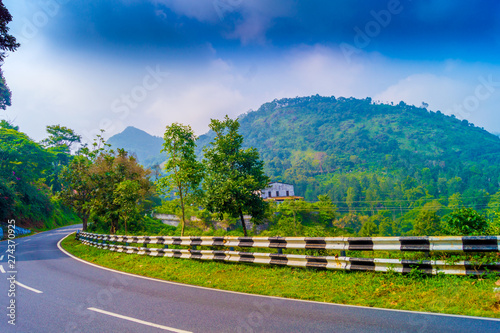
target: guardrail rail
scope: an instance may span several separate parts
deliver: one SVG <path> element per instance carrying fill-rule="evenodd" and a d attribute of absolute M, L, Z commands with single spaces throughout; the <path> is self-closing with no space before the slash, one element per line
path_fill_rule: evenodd
<path fill-rule="evenodd" d="M 479 263 L 470 261 L 420 260 L 365 258 L 356 258 L 345 256 L 345 251 L 417 251 L 430 252 L 434 251 L 447 252 L 500 252 L 500 236 L 457 236 L 435 237 L 316 237 L 312 238 L 302 237 L 206 237 L 186 236 L 182 237 L 170 236 L 130 236 L 98 234 L 79 232 L 76 237 L 85 244 L 112 251 L 125 253 L 176 258 L 240 262 L 299 267 L 310 267 L 341 270 L 368 271 L 392 271 L 400 273 L 408 273 L 415 269 L 427 274 L 479 275 L 487 273 L 493 273 L 500 274 L 500 263 Z M 282 254 L 281 249 L 312 249 L 341 250 L 341 256 L 315 256 L 291 254 Z M 234 251 L 233 247 L 271 248 L 278 249 L 279 253 L 261 253 Z M 230 247 L 227 251 L 213 250 L 197 250 L 196 246 L 215 246 Z M 130 247 L 127 243 L 164 245 L 164 248 Z M 169 245 L 187 246 L 191 249 L 168 249 Z M 121 245 L 111 244 L 108 242 L 119 242 L 127 245 Z"/>

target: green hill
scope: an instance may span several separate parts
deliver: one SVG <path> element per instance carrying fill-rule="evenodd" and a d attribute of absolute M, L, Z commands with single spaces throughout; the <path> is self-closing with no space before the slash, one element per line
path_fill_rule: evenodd
<path fill-rule="evenodd" d="M 151 135 L 141 130 L 131 126 L 129 126 L 124 131 L 109 138 L 107 141 L 113 149 L 121 148 L 126 150 L 131 154 L 135 154 L 139 162 L 146 167 L 162 163 L 165 157 L 160 154 L 163 142 L 163 138 Z"/>
<path fill-rule="evenodd" d="M 350 209 L 374 209 L 367 201 L 376 202 L 379 208 L 391 208 L 387 201 L 416 201 L 423 198 L 447 198 L 455 193 L 462 193 L 464 202 L 477 204 L 477 199 L 486 193 L 496 193 L 499 187 L 500 138 L 464 120 L 460 121 L 454 117 L 401 103 L 397 105 L 375 104 L 369 99 L 324 97 L 316 96 L 276 100 L 240 117 L 241 131 L 245 139 L 245 145 L 257 148 L 266 164 L 266 170 L 271 179 L 294 184 L 299 195 L 303 195 L 309 200 L 315 200 L 318 194 L 327 194 L 347 210 L 347 201 L 351 201 Z M 208 133 L 198 139 L 198 154 L 214 134 Z"/>
<path fill-rule="evenodd" d="M 324 97 L 316 96 L 276 100 L 262 105 L 259 109 L 240 116 L 241 132 L 245 139 L 244 146 L 257 148 L 265 162 L 266 171 L 273 181 L 281 181 L 295 185 L 295 193 L 313 202 L 321 194 L 327 194 L 336 204 L 341 212 L 355 212 L 372 215 L 379 211 L 389 211 L 394 219 L 431 202 L 443 209 L 463 205 L 483 211 L 490 205 L 500 205 L 500 194 L 497 203 L 490 200 L 500 187 L 500 138 L 463 120 L 403 103 L 397 105 L 377 104 L 368 99 Z M 143 165 L 150 166 L 163 162 L 164 158 L 160 153 L 162 140 L 130 126 L 123 132 L 110 138 L 111 146 L 123 148 L 135 154 Z M 203 149 L 214 136 L 210 132 L 198 138 L 197 154 L 201 158 Z"/>

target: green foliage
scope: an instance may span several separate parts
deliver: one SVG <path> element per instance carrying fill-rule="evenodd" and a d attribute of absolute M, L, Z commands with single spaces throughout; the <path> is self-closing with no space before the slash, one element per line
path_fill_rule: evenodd
<path fill-rule="evenodd" d="M 202 186 L 205 193 L 205 199 L 206 207 L 209 211 L 218 213 L 222 220 L 224 212 L 233 217 L 240 217 L 245 235 L 248 235 L 242 214 L 249 214 L 257 221 L 261 220 L 265 214 L 266 206 L 258 191 L 264 188 L 270 182 L 263 170 L 264 164 L 260 159 L 258 151 L 254 148 L 242 149 L 243 137 L 238 133 L 239 125 L 238 120 L 233 120 L 226 116 L 223 121 L 212 119 L 210 125 L 210 129 L 217 134 L 209 148 L 205 149 L 203 162 L 206 169 L 206 175 Z"/>
<path fill-rule="evenodd" d="M 66 204 L 71 205 L 78 213 L 83 222 L 83 230 L 87 231 L 87 222 L 90 214 L 91 208 L 88 204 L 92 195 L 93 187 L 90 176 L 90 168 L 92 164 L 91 160 L 85 156 L 81 155 L 75 157 L 70 163 L 70 164 L 62 169 L 60 176 L 64 185 L 59 194 Z"/>
<path fill-rule="evenodd" d="M 81 136 L 76 134 L 73 130 L 64 126 L 58 125 L 46 126 L 47 133 L 49 134 L 49 137 L 45 139 L 41 142 L 44 146 L 49 147 L 60 147 L 61 152 L 69 153 L 72 145 L 75 143 L 81 142 Z"/>
<path fill-rule="evenodd" d="M 4 62 L 6 55 L 6 51 L 15 52 L 20 45 L 16 40 L 16 38 L 8 33 L 9 32 L 8 23 L 12 21 L 12 17 L 5 5 L 0 1 L 0 64 Z M 7 106 L 11 106 L 11 92 L 7 85 L 1 69 L 0 67 L 0 109 L 5 110 Z"/>
<path fill-rule="evenodd" d="M 118 184 L 115 188 L 114 195 L 113 204 L 119 207 L 119 218 L 123 221 L 125 233 L 127 233 L 127 221 L 132 220 L 137 220 L 139 215 L 139 201 L 141 198 L 142 191 L 140 182 L 128 179 L 126 179 Z"/>
<path fill-rule="evenodd" d="M 122 209 L 127 209 L 127 200 L 132 200 L 135 202 L 145 198 L 152 190 L 152 185 L 148 178 L 148 171 L 144 170 L 136 161 L 133 157 L 128 156 L 125 151 L 119 150 L 118 154 L 108 153 L 101 153 L 95 160 L 89 169 L 89 177 L 91 189 L 91 194 L 89 199 L 85 204 L 91 213 L 97 215 L 107 223 L 111 233 L 115 233 L 120 222 L 125 222 L 123 219 Z M 123 193 L 129 190 L 133 186 L 137 187 L 137 197 Z M 125 185 L 121 182 L 126 182 L 125 190 L 118 188 Z M 125 181 L 132 181 L 137 183 L 133 185 Z"/>
<path fill-rule="evenodd" d="M 0 109 L 4 110 L 8 107 L 6 106 L 11 106 L 11 98 L 12 94 L 11 91 L 7 85 L 4 77 L 3 72 L 0 67 Z"/>
<path fill-rule="evenodd" d="M 6 52 L 4 51 L 8 51 L 15 52 L 20 45 L 16 40 L 16 38 L 8 33 L 10 29 L 7 27 L 8 23 L 12 21 L 12 16 L 8 10 L 2 2 L 0 2 L 0 58 L 0 62 L 3 62 L 6 56 Z"/>
<path fill-rule="evenodd" d="M 445 217 L 446 222 L 450 233 L 456 235 L 483 235 L 488 227 L 488 223 L 485 217 L 477 212 L 473 209 L 464 207 L 454 211 Z"/>
<path fill-rule="evenodd" d="M 441 231 L 441 220 L 439 216 L 433 211 L 424 210 L 420 212 L 415 221 L 413 230 L 412 234 L 416 236 L 427 236 L 438 235 Z"/>
<path fill-rule="evenodd" d="M 51 163 L 53 160 L 53 155 L 46 151 L 42 146 L 30 139 L 27 135 L 12 128 L 6 128 L 2 127 L 0 130 L 0 177 L 16 182 L 20 181 L 29 183 L 46 176 L 50 173 Z"/>
<path fill-rule="evenodd" d="M 55 157 L 42 146 L 30 139 L 26 134 L 19 132 L 19 128 L 3 120 L 0 124 L 0 184 L 0 203 L 1 209 L 0 214 L 2 218 L 16 218 L 20 226 L 31 226 L 42 227 L 52 216 L 55 208 L 50 198 L 51 192 L 46 183 L 46 178 L 50 176 L 52 170 L 51 165 Z"/>
<path fill-rule="evenodd" d="M 0 221 L 5 221 L 9 215 L 11 215 L 17 199 L 16 194 L 12 187 L 12 184 L 6 183 L 3 179 L 0 183 Z"/>
<path fill-rule="evenodd" d="M 374 221 L 373 219 L 368 219 L 362 226 L 359 232 L 359 236 L 364 237 L 369 237 L 378 236 L 378 232 L 379 232 L 377 225 Z"/>

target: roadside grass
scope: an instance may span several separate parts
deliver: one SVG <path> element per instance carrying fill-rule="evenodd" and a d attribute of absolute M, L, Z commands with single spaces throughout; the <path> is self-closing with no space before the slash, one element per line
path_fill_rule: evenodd
<path fill-rule="evenodd" d="M 84 245 L 74 239 L 74 235 L 70 235 L 62 243 L 62 247 L 70 253 L 80 258 L 96 264 L 125 272 L 176 282 L 225 290 L 314 301 L 394 309 L 440 313 L 474 316 L 500 318 L 500 291 L 493 290 L 500 287 L 500 280 L 498 276 L 492 275 L 477 277 L 440 275 L 436 276 L 426 276 L 417 271 L 404 275 L 392 272 L 387 273 L 377 272 L 350 272 L 236 263 L 145 256 L 107 251 Z"/>

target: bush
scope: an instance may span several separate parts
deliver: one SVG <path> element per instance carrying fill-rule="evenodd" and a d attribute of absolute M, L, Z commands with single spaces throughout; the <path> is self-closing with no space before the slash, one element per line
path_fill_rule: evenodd
<path fill-rule="evenodd" d="M 448 228 L 448 232 L 453 235 L 480 235 L 485 233 L 488 227 L 488 223 L 486 217 L 478 213 L 472 208 L 464 208 L 457 209 L 445 217 L 445 220 Z"/>

